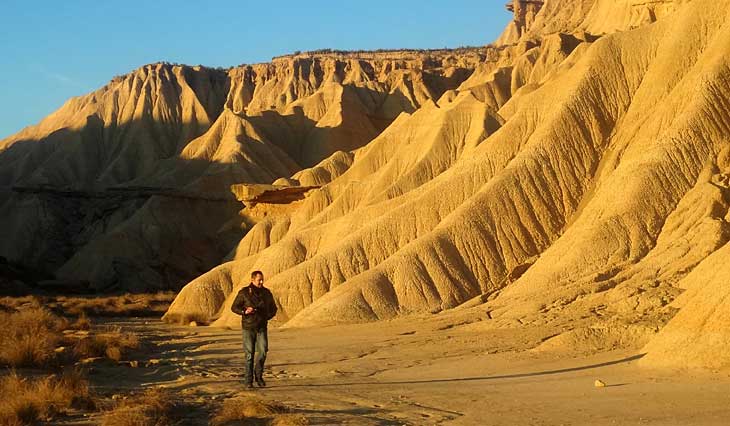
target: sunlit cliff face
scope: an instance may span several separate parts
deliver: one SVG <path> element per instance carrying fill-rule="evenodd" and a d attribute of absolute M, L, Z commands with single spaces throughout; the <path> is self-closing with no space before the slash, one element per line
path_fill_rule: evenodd
<path fill-rule="evenodd" d="M 513 22 L 517 29 L 517 35 L 520 36 L 527 32 L 533 23 L 537 14 L 542 8 L 544 4 L 544 0 L 512 0 L 512 2 L 506 5 L 507 10 L 514 13 L 514 18 Z"/>

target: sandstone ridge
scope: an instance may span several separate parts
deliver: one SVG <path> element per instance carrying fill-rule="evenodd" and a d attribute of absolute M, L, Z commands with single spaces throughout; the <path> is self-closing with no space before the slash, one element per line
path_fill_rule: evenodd
<path fill-rule="evenodd" d="M 646 351 L 643 366 L 730 369 L 730 360 L 715 354 L 728 349 L 726 268 L 724 260 L 730 239 L 729 155 L 730 151 L 730 3 L 726 0 L 660 1 L 609 0 L 513 1 L 510 6 L 516 17 L 496 43 L 473 51 L 307 52 L 225 70 L 159 64 L 146 66 L 85 97 L 75 99 L 42 122 L 0 143 L 0 182 L 8 188 L 60 188 L 97 194 L 115 188 L 164 188 L 188 194 L 185 199 L 158 192 L 143 198 L 72 200 L 57 193 L 10 191 L 2 195 L 0 213 L 7 224 L 0 255 L 48 263 L 53 252 L 54 271 L 62 278 L 86 281 L 100 288 L 141 288 L 185 285 L 165 316 L 167 321 L 206 320 L 216 326 L 239 327 L 240 319 L 229 310 L 233 296 L 254 269 L 264 270 L 280 310 L 277 319 L 286 328 L 387 320 L 412 315 L 469 315 L 495 328 L 546 327 L 556 335 L 534 347 L 534 351 L 595 352 L 618 347 Z"/>
<path fill-rule="evenodd" d="M 281 307 L 281 318 L 289 327 L 380 320 L 411 314 L 447 311 L 457 308 L 485 310 L 495 327 L 519 324 L 563 328 L 562 337 L 543 346 L 543 350 L 596 350 L 617 345 L 639 348 L 651 341 L 645 365 L 655 365 L 661 350 L 675 350 L 671 342 L 696 340 L 701 326 L 670 325 L 654 340 L 654 334 L 675 315 L 677 307 L 671 303 L 682 291 L 681 280 L 728 241 L 726 198 L 713 182 L 721 182 L 729 134 L 728 116 L 727 2 L 621 3 L 617 10 L 600 1 L 575 2 L 574 9 L 548 0 L 514 39 L 486 49 L 485 60 L 460 87 L 398 119 L 370 143 L 354 152 L 354 161 L 321 188 L 313 191 L 293 211 L 258 222 L 240 242 L 229 261 L 188 284 L 168 312 L 168 318 L 190 312 L 216 319 L 215 325 L 236 326 L 238 318 L 229 312 L 230 292 L 254 269 L 264 269 Z M 700 346 L 691 353 L 679 351 L 669 364 L 728 368 L 724 360 L 709 362 Z M 705 325 L 700 293 L 688 300 L 679 313 Z M 695 341 L 703 348 L 716 348 L 728 340 L 722 335 L 710 341 Z M 722 318 L 708 316 L 713 331 L 722 328 Z M 215 303 L 197 304 L 211 294 L 218 294 Z"/>
<path fill-rule="evenodd" d="M 158 288 L 176 288 L 219 263 L 247 229 L 236 213 L 240 208 L 229 188 L 234 183 L 268 184 L 313 165 L 335 153 L 357 149 L 373 139 L 402 112 L 412 112 L 468 79 L 481 57 L 476 52 L 462 58 L 452 50 L 411 54 L 408 58 L 376 55 L 374 61 L 345 59 L 324 55 L 310 58 L 278 59 L 269 64 L 246 65 L 225 70 L 161 63 L 146 65 L 131 73 L 116 77 L 94 93 L 72 99 L 38 124 L 0 141 L 0 217 L 11 226 L 3 227 L 0 255 L 69 279 L 86 280 L 99 289 L 148 290 Z M 218 212 L 207 218 L 198 215 L 210 208 Z M 186 253 L 197 252 L 192 263 Z"/>

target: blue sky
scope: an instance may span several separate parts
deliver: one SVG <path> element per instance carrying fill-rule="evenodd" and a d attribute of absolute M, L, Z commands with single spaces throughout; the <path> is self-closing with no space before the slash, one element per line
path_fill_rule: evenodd
<path fill-rule="evenodd" d="M 0 81 L 3 87 L 0 97 L 0 139 L 38 121 L 61 106 L 69 98 L 87 93 L 106 84 L 113 76 L 126 73 L 145 64 L 162 60 L 193 65 L 226 66 L 270 61 L 271 57 L 292 52 L 319 49 L 435 48 L 487 44 L 497 37 L 511 17 L 504 7 L 505 0 L 395 0 L 343 1 L 325 0 L 235 1 L 221 0 L 213 2 L 178 0 L 108 2 L 103 0 L 31 1 L 4 0 L 0 17 Z"/>

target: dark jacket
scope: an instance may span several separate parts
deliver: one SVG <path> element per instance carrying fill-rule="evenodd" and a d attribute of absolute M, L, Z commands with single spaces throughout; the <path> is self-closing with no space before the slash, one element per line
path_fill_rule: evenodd
<path fill-rule="evenodd" d="M 242 327 L 245 329 L 262 329 L 267 327 L 267 322 L 273 318 L 277 312 L 277 307 L 272 294 L 266 287 L 258 288 L 252 283 L 247 286 L 240 289 L 232 305 L 231 310 L 235 313 L 242 316 Z M 256 310 L 248 315 L 243 315 L 247 307 L 252 307 Z"/>

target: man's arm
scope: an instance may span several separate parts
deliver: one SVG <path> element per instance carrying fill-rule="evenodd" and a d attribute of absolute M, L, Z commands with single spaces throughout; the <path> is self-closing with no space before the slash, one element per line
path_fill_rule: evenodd
<path fill-rule="evenodd" d="M 267 310 L 268 312 L 268 316 L 267 320 L 270 320 L 275 317 L 278 308 L 272 294 L 269 290 L 268 292 L 269 306 Z"/>
<path fill-rule="evenodd" d="M 244 315 L 245 309 L 245 299 L 243 294 L 244 292 L 243 291 L 239 291 L 231 307 L 231 310 L 235 313 L 239 315 Z"/>

